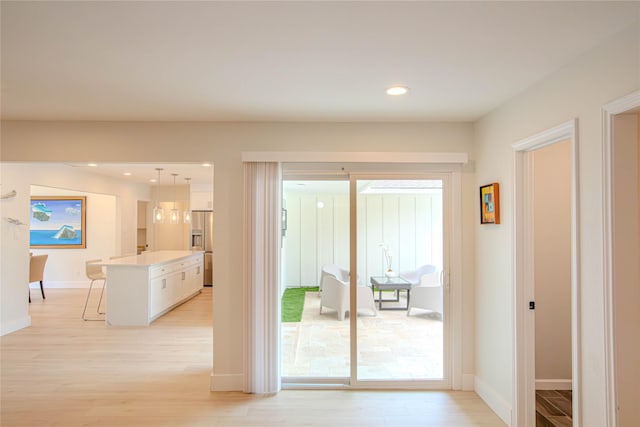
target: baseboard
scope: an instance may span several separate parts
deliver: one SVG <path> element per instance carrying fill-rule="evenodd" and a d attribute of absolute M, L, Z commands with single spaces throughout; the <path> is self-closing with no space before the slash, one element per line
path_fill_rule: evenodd
<path fill-rule="evenodd" d="M 512 411 L 510 405 L 492 388 L 479 378 L 476 376 L 474 379 L 475 391 L 478 395 L 507 425 L 511 425 Z"/>
<path fill-rule="evenodd" d="M 474 385 L 475 383 L 475 375 L 473 374 L 463 374 L 462 381 L 462 390 L 465 391 L 474 391 L 475 389 Z"/>
<path fill-rule="evenodd" d="M 4 321 L 0 327 L 0 335 L 4 336 L 11 333 L 24 328 L 31 326 L 31 320 L 30 316 L 26 316 L 22 318 L 9 321 Z"/>
<path fill-rule="evenodd" d="M 210 380 L 210 391 L 244 391 L 244 374 L 213 374 L 212 372 Z"/>
<path fill-rule="evenodd" d="M 45 281 L 44 286 L 45 290 L 48 288 L 54 289 L 56 288 L 60 289 L 67 288 L 88 288 L 91 282 L 88 281 Z M 39 282 L 35 282 L 28 285 L 32 289 L 39 289 Z M 97 288 L 102 288 L 102 281 L 94 283 L 94 288 L 99 287 Z"/>
<path fill-rule="evenodd" d="M 535 390 L 572 390 L 572 379 L 535 379 Z"/>

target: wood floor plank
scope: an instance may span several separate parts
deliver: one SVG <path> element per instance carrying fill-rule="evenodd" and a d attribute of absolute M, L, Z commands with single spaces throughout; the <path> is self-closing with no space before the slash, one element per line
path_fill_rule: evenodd
<path fill-rule="evenodd" d="M 81 316 L 86 289 L 48 289 L 46 301 L 34 300 L 30 307 L 32 326 L 3 337 L 0 343 L 1 391 L 0 424 L 4 427 L 41 426 L 152 427 L 247 426 L 439 426 L 443 427 L 486 426 L 504 426 L 501 420 L 472 392 L 445 391 L 287 390 L 272 396 L 258 396 L 235 392 L 209 392 L 213 342 L 211 288 L 206 288 L 202 294 L 157 320 L 148 327 L 109 328 L 102 322 L 83 322 Z"/>

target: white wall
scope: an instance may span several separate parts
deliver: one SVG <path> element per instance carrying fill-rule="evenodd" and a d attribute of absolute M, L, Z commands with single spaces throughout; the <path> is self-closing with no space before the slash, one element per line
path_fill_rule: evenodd
<path fill-rule="evenodd" d="M 56 249 L 50 248 L 42 249 L 30 248 L 34 255 L 49 254 L 44 274 L 44 287 L 84 287 L 88 285 L 88 280 L 85 273 L 85 261 L 93 259 L 104 259 L 117 254 L 115 235 L 116 235 L 117 200 L 116 196 L 31 185 L 31 196 L 86 196 L 86 231 L 86 249 Z M 39 284 L 32 284 L 31 287 L 38 288 Z"/>
<path fill-rule="evenodd" d="M 553 380 L 554 384 L 565 382 L 564 386 L 571 387 L 572 367 L 571 340 L 571 145 L 569 140 L 548 146 L 533 152 L 534 235 L 535 319 L 535 366 L 536 380 Z"/>
<path fill-rule="evenodd" d="M 240 273 L 242 269 L 243 199 L 242 151 L 346 151 L 379 152 L 389 151 L 410 152 L 471 152 L 472 126 L 468 123 L 226 123 L 42 122 L 11 121 L 2 123 L 2 155 L 5 160 L 43 161 L 176 162 L 209 162 L 214 164 L 214 208 L 216 219 L 214 226 L 214 282 L 216 286 L 213 311 L 214 320 L 213 389 L 242 390 L 244 377 L 244 342 L 237 338 L 243 336 L 245 297 Z M 463 173 L 463 234 L 465 242 L 462 277 L 456 277 L 463 294 L 463 374 L 472 375 L 474 370 L 473 338 L 473 227 L 475 192 L 473 188 L 473 171 L 465 169 Z"/>
<path fill-rule="evenodd" d="M 622 427 L 640 425 L 640 392 L 638 388 L 640 377 L 640 341 L 639 337 L 640 325 L 640 226 L 639 222 L 640 208 L 640 190 L 638 169 L 640 152 L 640 121 L 637 114 L 623 114 L 614 117 L 613 165 L 613 261 L 614 323 L 616 386 L 618 417 L 618 425 Z"/>
<path fill-rule="evenodd" d="M 603 258 L 602 131 L 601 108 L 607 103 L 640 88 L 640 29 L 637 25 L 613 37 L 606 43 L 569 62 L 566 66 L 542 80 L 480 120 L 475 125 L 475 147 L 477 186 L 496 181 L 501 184 L 502 224 L 495 226 L 476 226 L 476 383 L 481 385 L 481 395 L 503 419 L 510 423 L 514 391 L 513 334 L 513 253 L 514 235 L 512 218 L 513 206 L 513 151 L 510 144 L 574 118 L 578 118 L 579 150 L 578 168 L 580 180 L 579 202 L 580 216 L 579 230 L 580 236 L 581 347 L 579 351 L 581 358 L 580 419 L 584 426 L 606 426 L 604 366 L 605 359 L 603 289 Z"/>
<path fill-rule="evenodd" d="M 426 195 L 359 195 L 357 199 L 359 220 L 358 227 L 358 273 L 361 283 L 367 285 L 368 277 L 384 275 L 384 258 L 380 243 L 387 243 L 392 253 L 392 269 L 397 272 L 412 270 L 423 264 L 433 264 L 442 270 L 443 244 L 442 215 L 442 196 Z M 328 194 L 318 195 L 306 195 L 287 193 L 286 198 L 288 217 L 287 235 L 283 241 L 283 262 L 285 266 L 283 278 L 285 286 L 318 286 L 322 265 L 335 264 L 349 270 L 349 196 Z M 325 204 L 321 209 L 317 207 L 318 202 Z"/>
<path fill-rule="evenodd" d="M 115 250 L 124 253 L 135 252 L 136 242 L 136 207 L 138 199 L 149 199 L 148 187 L 133 185 L 109 178 L 83 172 L 61 165 L 41 163 L 35 164 L 7 163 L 4 151 L 0 174 L 2 193 L 16 189 L 17 194 L 15 198 L 1 201 L 0 206 L 2 220 L 0 224 L 1 228 L 0 281 L 1 333 L 5 334 L 29 325 L 30 321 L 26 293 L 29 271 L 29 225 L 17 226 L 9 223 L 3 218 L 14 218 L 29 224 L 31 185 L 51 187 L 89 193 L 112 195 L 117 197 L 118 214 L 115 219 L 115 233 L 112 237 Z M 85 270 L 79 263 L 84 263 L 84 256 L 79 256 L 74 262 L 72 269 L 73 275 L 80 269 Z M 50 147 L 45 147 L 41 150 L 35 150 L 31 153 L 48 153 Z M 69 250 L 68 254 L 80 254 L 82 250 Z M 114 253 L 100 253 L 98 257 L 110 256 Z M 22 144 L 30 152 L 32 145 Z M 67 151 L 73 151 L 74 147 L 70 145 Z"/>

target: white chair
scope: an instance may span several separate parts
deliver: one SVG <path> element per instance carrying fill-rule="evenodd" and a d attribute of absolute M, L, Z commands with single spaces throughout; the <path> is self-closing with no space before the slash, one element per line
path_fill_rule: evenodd
<path fill-rule="evenodd" d="M 102 280 L 103 284 L 98 305 L 96 312 L 99 314 L 104 314 L 104 312 L 100 312 L 100 306 L 106 284 L 106 275 L 102 270 L 101 266 L 94 264 L 102 261 L 99 259 L 95 259 L 86 261 L 86 276 L 91 280 L 84 307 L 82 315 L 82 319 L 86 321 L 89 320 L 105 320 L 102 318 L 88 318 L 85 316 L 88 303 L 91 293 L 94 282 L 98 280 Z"/>
<path fill-rule="evenodd" d="M 319 291 L 322 292 L 324 285 L 324 278 L 328 275 L 332 276 L 336 278 L 340 281 L 347 283 L 350 281 L 349 271 L 338 266 L 334 264 L 327 264 L 322 267 L 320 280 Z"/>
<path fill-rule="evenodd" d="M 320 311 L 322 315 L 322 308 L 324 307 L 333 309 L 337 311 L 338 320 L 344 321 L 345 313 L 349 311 L 349 283 L 340 280 L 328 273 L 323 276 L 324 288 L 321 294 Z M 356 289 L 357 312 L 366 311 L 375 316 L 377 314 L 375 306 L 375 302 L 370 288 L 363 285 L 358 285 Z"/>
<path fill-rule="evenodd" d="M 442 314 L 443 302 L 443 297 L 442 286 L 440 282 L 437 268 L 432 265 L 424 265 L 413 271 L 403 273 L 399 275 L 409 281 L 412 285 L 407 315 L 409 315 L 412 308 L 427 310 L 435 313 Z"/>

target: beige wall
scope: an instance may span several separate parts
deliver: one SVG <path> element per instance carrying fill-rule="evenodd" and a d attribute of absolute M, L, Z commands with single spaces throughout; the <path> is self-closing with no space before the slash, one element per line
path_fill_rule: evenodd
<path fill-rule="evenodd" d="M 618 425 L 623 427 L 640 425 L 640 394 L 637 383 L 640 379 L 640 342 L 639 336 L 640 326 L 640 278 L 639 203 L 638 165 L 639 153 L 639 122 L 637 114 L 623 114 L 615 117 L 614 122 L 613 160 L 613 233 L 614 241 L 613 248 L 614 336 L 616 347 L 615 361 L 616 365 L 616 387 L 618 418 Z"/>
<path fill-rule="evenodd" d="M 578 225 L 581 245 L 579 262 L 581 307 L 580 386 L 580 416 L 583 426 L 606 426 L 604 316 L 603 293 L 603 166 L 602 123 L 601 110 L 604 105 L 640 88 L 640 26 L 636 24 L 600 46 L 569 62 L 566 66 L 542 80 L 480 120 L 475 125 L 475 149 L 477 185 L 498 181 L 501 187 L 503 217 L 501 226 L 476 226 L 476 387 L 484 398 L 503 419 L 510 419 L 512 414 L 514 382 L 514 352 L 513 269 L 511 261 L 514 242 L 513 207 L 513 151 L 511 144 L 575 118 L 578 122 L 579 147 L 578 170 L 580 180 L 579 199 L 580 221 Z"/>
<path fill-rule="evenodd" d="M 535 317 L 535 366 L 536 380 L 571 380 L 572 357 L 571 352 L 571 143 L 566 141 L 548 146 L 533 152 L 534 236 Z"/>
<path fill-rule="evenodd" d="M 15 122 L 2 122 L 2 156 L 5 161 L 30 161 L 167 162 L 209 162 L 214 164 L 214 209 L 216 217 L 214 229 L 215 276 L 213 386 L 220 389 L 241 389 L 244 372 L 243 336 L 243 311 L 245 307 L 242 283 L 242 245 L 243 179 L 241 157 L 242 151 L 350 151 L 375 152 L 379 151 L 408 152 L 472 152 L 472 126 L 468 123 L 151 123 L 75 122 Z M 463 277 L 458 278 L 462 290 L 463 306 L 463 373 L 472 376 L 474 371 L 473 302 L 473 222 L 476 204 L 472 170 L 463 172 Z"/>

